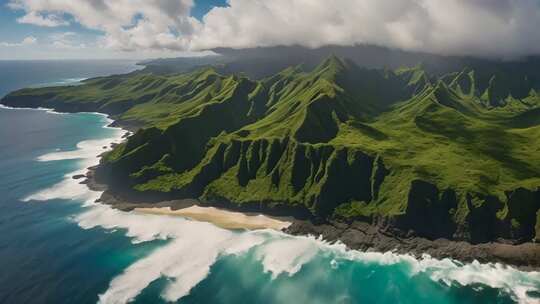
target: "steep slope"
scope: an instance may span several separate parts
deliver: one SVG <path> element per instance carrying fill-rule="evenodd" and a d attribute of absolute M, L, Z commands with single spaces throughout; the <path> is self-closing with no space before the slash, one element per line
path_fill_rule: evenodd
<path fill-rule="evenodd" d="M 311 72 L 306 74 L 297 68 L 286 70 L 271 78 L 262 81 L 258 90 L 261 96 L 268 96 L 265 100 L 268 108 L 258 121 L 246 125 L 231 134 L 230 130 L 223 129 L 224 133 L 212 140 L 204 158 L 197 167 L 186 166 L 178 167 L 178 161 L 173 161 L 169 154 L 165 159 L 149 158 L 154 164 L 135 162 L 141 170 L 137 172 L 127 165 L 123 165 L 130 177 L 136 179 L 136 190 L 152 193 L 175 193 L 175 195 L 200 196 L 210 199 L 224 199 L 240 203 L 257 203 L 261 201 L 280 202 L 285 205 L 299 205 L 315 214 L 327 216 L 331 214 L 334 208 L 329 202 L 336 193 L 343 193 L 344 199 L 337 199 L 336 203 L 354 198 L 371 200 L 371 195 L 363 190 L 372 188 L 371 168 L 375 166 L 375 158 L 355 149 L 325 143 L 335 139 L 341 128 L 347 121 L 358 121 L 374 115 L 378 109 L 383 109 L 393 102 L 398 102 L 400 95 L 404 98 L 410 94 L 406 81 L 392 74 L 376 71 L 360 69 L 337 58 L 331 57 Z M 366 180 L 361 183 L 367 185 L 358 190 L 354 182 L 340 190 L 343 185 L 338 179 L 343 170 L 349 170 L 353 181 L 359 173 Z M 126 150 L 117 157 L 109 158 L 111 168 L 117 163 L 128 162 Z M 363 88 L 365 97 L 350 93 L 353 84 Z M 154 168 L 171 168 L 167 174 L 149 174 Z M 236 178 L 236 183 L 228 180 L 231 176 Z M 192 154 L 188 159 L 201 159 Z M 140 147 L 146 144 L 141 142 L 133 146 Z M 183 145 L 179 136 L 176 141 Z M 389 88 L 382 92 L 381 87 Z"/>
<path fill-rule="evenodd" d="M 540 99 L 537 80 L 514 79 L 500 70 L 465 69 L 437 77 L 428 75 L 421 66 L 393 71 L 363 69 L 346 60 L 331 56 L 309 72 L 301 66 L 290 67 L 275 75 L 256 81 L 242 77 L 221 75 L 211 68 L 185 74 L 169 75 L 138 74 L 91 79 L 80 86 L 24 90 L 12 93 L 1 101 L 5 104 L 19 106 L 48 106 L 71 110 L 98 110 L 112 114 L 122 122 L 136 122 L 144 127 L 106 156 L 96 175 L 111 184 L 110 191 L 116 196 L 138 202 L 196 197 L 208 202 L 252 210 L 269 210 L 307 215 L 321 219 L 335 218 L 344 220 L 363 219 L 398 234 L 413 234 L 433 239 L 441 237 L 484 243 L 502 238 L 520 242 L 540 237 Z"/>
<path fill-rule="evenodd" d="M 388 203 L 396 200 L 390 196 L 401 188 L 402 193 L 408 193 L 408 199 L 397 222 L 398 226 L 435 238 L 434 231 L 445 231 L 446 237 L 461 238 L 481 242 L 499 238 L 528 239 L 535 238 L 534 225 L 528 225 L 527 231 L 523 230 L 522 222 L 527 222 L 535 216 L 540 206 L 539 191 L 540 166 L 538 133 L 540 129 L 538 125 L 525 129 L 517 129 L 507 122 L 536 111 L 536 107 L 522 108 L 517 115 L 512 107 L 492 109 L 483 106 L 482 100 L 464 97 L 461 92 L 450 89 L 441 81 L 434 87 L 429 89 L 419 98 L 412 100 L 381 116 L 373 126 L 379 129 L 391 138 L 399 138 L 390 150 L 380 151 L 391 170 L 397 172 L 398 176 L 394 182 L 389 178 L 388 189 L 383 189 Z M 532 208 L 527 218 L 512 217 L 518 210 Z M 526 193 L 518 203 L 511 196 L 516 191 Z M 438 229 L 426 228 L 444 225 Z"/>
<path fill-rule="evenodd" d="M 124 75 L 117 75 L 90 79 L 77 86 L 64 86 L 48 88 L 26 89 L 16 91 L 8 95 L 2 100 L 5 105 L 36 107 L 48 107 L 67 112 L 88 111 L 97 111 L 107 113 L 124 122 L 136 122 L 143 127 L 153 126 L 163 129 L 176 122 L 182 117 L 198 111 L 200 106 L 206 104 L 229 98 L 239 82 L 246 78 L 219 75 L 213 68 L 206 68 L 189 73 L 165 76 L 146 73 L 135 73 Z"/>

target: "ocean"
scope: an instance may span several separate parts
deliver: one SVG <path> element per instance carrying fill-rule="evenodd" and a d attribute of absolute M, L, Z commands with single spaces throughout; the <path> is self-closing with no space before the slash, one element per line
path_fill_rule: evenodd
<path fill-rule="evenodd" d="M 332 244 L 315 237 L 297 237 L 270 230 L 247 231 L 222 229 L 211 224 L 175 217 L 118 211 L 93 202 L 101 194 L 89 190 L 72 177 L 98 162 L 97 156 L 112 142 L 120 141 L 124 131 L 106 126 L 111 122 L 106 116 L 94 113 L 63 114 L 45 110 L 0 108 L 0 303 L 159 303 L 168 302 L 191 303 L 503 303 L 540 303 L 540 272 L 524 272 L 498 264 L 461 263 L 447 259 L 439 260 L 426 256 L 420 259 L 392 253 L 362 252 L 349 250 L 340 243 Z M 0 95 L 21 87 L 30 86 L 75 84 L 82 78 L 130 71 L 136 68 L 133 62 L 112 62 L 57 61 L 53 62 L 0 62 L 2 75 L 20 75 L 0 80 Z"/>

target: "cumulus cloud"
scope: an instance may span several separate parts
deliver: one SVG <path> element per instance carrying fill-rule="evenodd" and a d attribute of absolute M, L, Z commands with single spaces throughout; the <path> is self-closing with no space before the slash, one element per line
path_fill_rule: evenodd
<path fill-rule="evenodd" d="M 32 36 L 29 36 L 25 38 L 20 42 L 14 43 L 4 42 L 0 42 L 0 46 L 5 47 L 17 47 L 31 45 L 37 43 L 37 39 L 36 38 Z"/>
<path fill-rule="evenodd" d="M 493 56 L 517 56 L 535 53 L 540 53 L 540 36 L 537 32 L 540 27 L 540 1 L 535 0 L 335 0 L 331 2 L 324 0 L 229 0 L 229 8 L 214 8 L 204 18 L 201 30 L 192 42 L 195 48 L 209 48 L 221 46 L 240 48 L 262 46 L 298 44 L 313 47 L 329 44 L 346 45 L 367 43 L 409 50 L 416 50 L 446 54 Z"/>
<path fill-rule="evenodd" d="M 125 50 L 152 49 L 186 49 L 186 37 L 190 36 L 194 27 L 195 19 L 190 16 L 190 11 L 193 4 L 193 0 L 57 0 L 53 1 L 47 0 L 12 0 L 7 4 L 12 9 L 25 11 L 25 16 L 21 17 L 24 22 L 42 26 L 54 26 L 65 25 L 71 20 L 78 23 L 87 28 L 98 30 L 104 32 L 103 44 L 108 47 Z"/>
<path fill-rule="evenodd" d="M 10 7 L 26 11 L 25 16 L 35 16 L 58 23 L 68 22 L 67 16 L 86 27 L 104 31 L 104 46 L 126 50 L 153 49 L 184 50 L 197 50 L 225 47 L 241 48 L 261 46 L 288 45 L 298 45 L 317 47 L 329 44 L 341 45 L 372 44 L 395 48 L 444 54 L 506 57 L 540 54 L 540 35 L 536 32 L 540 27 L 540 1 L 536 0 L 313 0 L 228 0 L 228 7 L 215 7 L 199 21 L 189 15 L 194 3 L 190 0 L 11 0 Z M 40 18 L 36 18 L 34 25 L 39 23 Z"/>
<path fill-rule="evenodd" d="M 50 35 L 52 41 L 51 45 L 55 48 L 60 49 L 66 49 L 70 50 L 77 49 L 82 49 L 87 47 L 86 43 L 81 42 L 77 34 L 73 32 L 64 32 L 60 33 L 57 33 Z"/>
<path fill-rule="evenodd" d="M 70 23 L 53 14 L 41 15 L 33 11 L 32 11 L 17 19 L 18 24 L 19 23 L 32 24 L 42 26 L 50 27 L 54 27 L 63 25 L 67 25 Z"/>

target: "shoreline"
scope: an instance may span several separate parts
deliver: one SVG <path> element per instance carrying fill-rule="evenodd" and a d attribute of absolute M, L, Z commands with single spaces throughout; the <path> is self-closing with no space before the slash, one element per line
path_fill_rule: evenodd
<path fill-rule="evenodd" d="M 415 236 L 403 237 L 387 232 L 383 227 L 362 221 L 343 222 L 339 221 L 313 222 L 313 219 L 302 219 L 291 216 L 277 216 L 261 210 L 255 212 L 251 210 L 244 210 L 237 206 L 228 206 L 222 203 L 203 202 L 197 199 L 183 199 L 141 203 L 136 203 L 123 200 L 116 197 L 107 190 L 107 185 L 101 184 L 94 179 L 95 166 L 89 169 L 84 181 L 90 189 L 104 191 L 98 202 L 109 205 L 113 208 L 124 211 L 130 211 L 142 209 L 147 211 L 151 209 L 167 208 L 171 211 L 157 213 L 168 215 L 184 212 L 178 211 L 195 206 L 202 208 L 218 208 L 223 211 L 249 216 L 259 214 L 285 222 L 291 222 L 288 226 L 280 230 L 285 233 L 297 236 L 320 236 L 327 242 L 343 242 L 349 249 L 362 251 L 393 252 L 399 254 L 407 254 L 419 259 L 426 254 L 437 259 L 449 258 L 464 263 L 476 262 L 493 264 L 498 263 L 516 268 L 525 271 L 540 271 L 540 244 L 531 242 L 515 245 L 497 242 L 474 244 L 462 241 L 443 239 L 431 240 Z"/>
<path fill-rule="evenodd" d="M 320 236 L 327 242 L 340 242 L 346 245 L 349 249 L 363 251 L 390 252 L 410 255 L 416 258 L 420 258 L 425 254 L 440 260 L 448 258 L 464 263 L 478 262 L 494 264 L 498 263 L 516 268 L 525 271 L 540 271 L 540 244 L 531 242 L 515 245 L 497 242 L 474 244 L 463 241 L 442 239 L 432 240 L 415 236 L 401 237 L 386 231 L 380 226 L 361 221 L 344 222 L 340 221 L 315 222 L 311 219 L 301 219 L 290 216 L 278 216 L 260 211 L 243 210 L 237 206 L 228 206 L 224 204 L 214 204 L 196 199 L 163 200 L 153 203 L 135 203 L 119 199 L 109 192 L 106 185 L 98 183 L 94 178 L 95 166 L 87 172 L 85 183 L 93 190 L 104 191 L 98 202 L 109 205 L 113 208 L 124 211 L 159 209 L 166 208 L 171 211 L 157 212 L 166 215 L 184 212 L 178 211 L 195 206 L 201 208 L 218 208 L 223 211 L 250 216 L 262 214 L 267 217 L 290 223 L 282 232 L 297 236 Z"/>
<path fill-rule="evenodd" d="M 462 241 L 443 239 L 430 240 L 425 238 L 413 236 L 409 237 L 400 237 L 384 231 L 377 226 L 365 222 L 355 221 L 350 223 L 338 222 L 331 222 L 323 224 L 314 224 L 307 221 L 297 220 L 283 232 L 295 235 L 322 235 L 324 239 L 330 242 L 341 241 L 349 248 L 354 250 L 365 251 L 393 252 L 399 254 L 407 254 L 419 259 L 425 254 L 440 260 L 447 258 L 453 259 L 463 263 L 470 263 L 476 261 L 486 264 L 494 264 L 498 263 L 526 271 L 540 271 L 540 244 L 530 242 L 514 245 L 496 242 L 475 244 Z"/>
<path fill-rule="evenodd" d="M 426 254 L 438 259 L 450 258 L 465 263 L 476 261 L 483 263 L 500 263 L 526 271 L 540 271 L 540 244 L 531 242 L 515 245 L 496 242 L 489 243 L 473 244 L 463 241 L 441 239 L 431 240 L 419 237 L 401 237 L 386 231 L 382 226 L 364 221 L 357 221 L 347 222 L 337 221 L 315 222 L 311 219 L 302 219 L 291 217 L 275 217 L 292 223 L 281 231 L 293 235 L 308 235 L 321 236 L 325 240 L 331 242 L 340 241 L 352 250 L 386 252 L 390 251 L 400 254 L 408 254 L 418 258 Z M 126 211 L 131 211 L 138 208 L 171 208 L 166 212 L 178 213 L 177 210 L 194 206 L 211 207 L 218 207 L 225 212 L 233 212 L 247 216 L 251 214 L 262 214 L 266 216 L 273 216 L 263 211 L 242 210 L 241 206 L 228 206 L 222 203 L 202 202 L 196 199 L 171 200 L 146 203 L 137 203 L 120 200 L 110 193 L 107 186 L 96 181 L 94 172 L 99 165 L 87 168 L 84 177 L 80 176 L 75 179 L 81 178 L 81 184 L 85 184 L 90 190 L 103 192 L 101 196 L 96 202 L 108 205 L 115 209 Z M 89 111 L 85 112 L 103 115 L 112 122 L 105 127 L 122 129 L 127 134 L 134 132 L 139 128 L 131 122 L 124 122 L 114 119 L 111 114 Z M 38 110 L 51 111 L 58 113 L 80 113 L 70 111 L 64 112 L 48 108 L 41 108 Z M 8 106 L 4 108 L 20 109 Z M 100 163 L 102 155 L 99 155 Z M 123 135 L 124 140 L 127 135 Z"/>

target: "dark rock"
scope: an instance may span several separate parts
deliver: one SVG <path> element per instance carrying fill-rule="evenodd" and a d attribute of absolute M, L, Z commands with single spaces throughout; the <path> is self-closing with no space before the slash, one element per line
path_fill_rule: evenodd
<path fill-rule="evenodd" d="M 498 197 L 473 193 L 466 194 L 465 202 L 468 213 L 460 228 L 453 217 L 458 201 L 456 192 L 451 189 L 438 189 L 436 185 L 420 180 L 412 181 L 406 198 L 407 204 L 404 214 L 394 217 L 376 217 L 346 222 L 325 220 L 340 203 L 351 201 L 371 201 L 378 198 L 381 185 L 390 173 L 380 156 L 374 156 L 350 149 L 336 148 L 323 144 L 316 146 L 305 144 L 321 136 L 323 142 L 336 131 L 331 129 L 320 134 L 310 133 L 301 128 L 297 136 L 303 143 L 289 139 L 266 141 L 232 141 L 227 145 L 220 146 L 207 164 L 184 191 L 165 193 L 137 193 L 129 188 L 128 176 L 141 166 L 153 164 L 168 153 L 176 171 L 188 170 L 200 161 L 209 138 L 214 137 L 221 129 L 234 130 L 237 126 L 209 129 L 200 128 L 202 122 L 189 120 L 163 132 L 155 128 L 141 129 L 136 122 L 118 120 L 110 125 L 123 127 L 135 132 L 126 145 L 126 152 L 138 149 L 138 153 L 129 154 L 111 167 L 104 164 L 90 169 L 84 181 L 90 189 L 104 192 L 98 202 L 110 205 L 121 210 L 131 210 L 138 207 L 159 207 L 184 208 L 195 204 L 213 206 L 244 212 L 257 212 L 281 216 L 294 216 L 293 223 L 285 232 L 297 235 L 321 235 L 328 241 L 341 241 L 352 249 L 385 251 L 394 250 L 399 253 L 410 253 L 418 256 L 427 253 L 437 258 L 451 257 L 462 261 L 501 262 L 525 268 L 540 269 L 540 244 L 529 242 L 535 235 L 534 226 L 540 206 L 540 191 L 521 189 L 506 192 L 507 202 L 501 202 Z M 273 186 L 279 186 L 287 175 L 293 179 L 285 182 L 299 191 L 306 186 L 320 183 L 321 191 L 305 205 L 260 201 L 236 204 L 214 193 L 202 201 L 189 198 L 200 196 L 203 186 L 235 165 L 239 165 L 238 178 L 241 184 L 247 184 L 262 167 L 271 177 Z M 46 106 L 62 112 L 99 111 L 114 115 L 123 108 L 100 108 L 104 104 L 68 104 L 49 99 L 47 104 L 42 104 L 43 95 L 32 99 L 22 100 L 14 96 L 8 105 L 26 107 Z M 192 139 L 189 135 L 202 130 L 206 133 L 192 145 L 177 147 L 178 138 Z M 279 169 L 280 158 L 293 156 L 291 166 Z M 211 112 L 212 121 L 222 121 L 219 104 Z M 319 108 L 313 108 L 313 115 L 326 119 Z M 457 235 L 470 242 L 450 240 Z M 506 207 L 508 211 L 505 218 L 498 217 Z M 75 175 L 72 179 L 82 179 L 86 175 Z M 116 176 L 111 172 L 124 172 L 123 176 Z M 322 217 L 313 217 L 313 209 Z M 290 168 L 290 175 L 282 174 Z M 237 99 L 242 105 L 245 100 Z"/>
<path fill-rule="evenodd" d="M 354 222 L 349 225 L 341 223 L 314 224 L 309 221 L 295 220 L 292 225 L 284 231 L 294 235 L 321 235 L 326 241 L 334 241 L 339 240 L 352 249 L 360 250 L 391 251 L 402 254 L 411 254 L 419 258 L 423 254 L 428 254 L 435 258 L 450 258 L 465 262 L 471 262 L 475 260 L 482 262 L 498 262 L 513 265 L 526 270 L 540 270 L 540 244 L 534 243 L 525 243 L 518 245 L 495 243 L 473 244 L 461 241 L 453 241 L 441 238 L 434 240 L 418 237 L 404 238 L 381 232 L 377 227 L 364 222 Z"/>
<path fill-rule="evenodd" d="M 404 215 L 399 218 L 396 223 L 399 228 L 405 231 L 412 230 L 418 236 L 430 239 L 443 238 L 451 238 L 456 230 L 456 225 L 452 217 L 454 212 L 457 207 L 457 199 L 456 194 L 451 188 L 441 192 L 436 186 L 421 180 L 413 180 L 410 187 L 407 200 L 407 208 Z"/>

